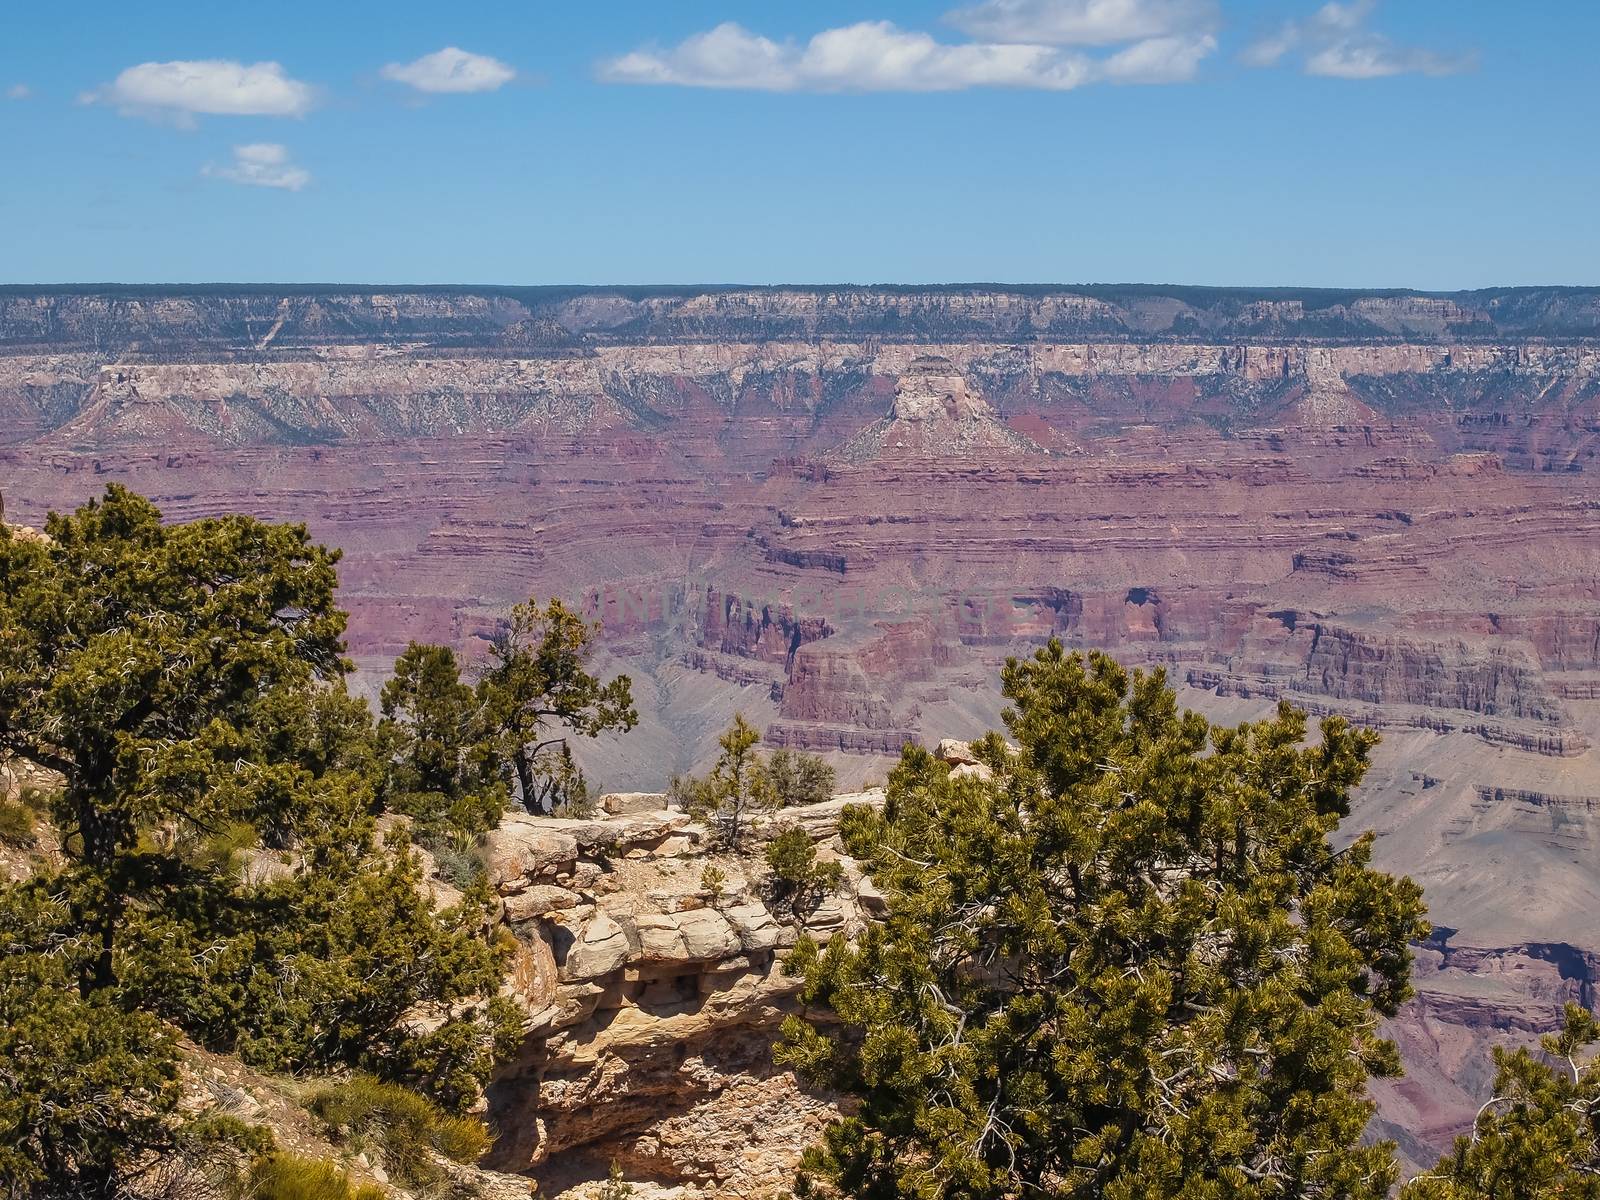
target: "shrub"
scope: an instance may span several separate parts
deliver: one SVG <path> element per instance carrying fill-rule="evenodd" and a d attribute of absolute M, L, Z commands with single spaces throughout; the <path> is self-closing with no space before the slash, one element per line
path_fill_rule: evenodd
<path fill-rule="evenodd" d="M 408 1187 L 425 1187 L 439 1182 L 443 1173 L 433 1159 L 435 1152 L 455 1162 L 470 1163 L 482 1157 L 493 1141 L 484 1123 L 472 1117 L 453 1116 L 424 1097 L 396 1084 L 386 1083 L 370 1076 L 358 1075 L 343 1083 L 325 1089 L 313 1096 L 308 1106 L 338 1136 L 371 1141 L 379 1149 L 385 1168 Z"/>
<path fill-rule="evenodd" d="M 458 889 L 464 891 L 470 888 L 485 877 L 485 868 L 479 855 L 472 849 L 462 850 L 449 841 L 437 841 L 425 846 L 432 856 L 437 875 Z"/>
<path fill-rule="evenodd" d="M 18 848 L 29 849 L 37 844 L 37 818 L 33 810 L 21 800 L 0 800 L 0 843 Z"/>
<path fill-rule="evenodd" d="M 675 774 L 669 779 L 667 807 L 678 811 L 691 812 L 703 807 L 710 801 L 710 786 L 708 781 L 691 775 Z"/>
<path fill-rule="evenodd" d="M 712 863 L 703 869 L 700 882 L 702 889 L 709 893 L 714 903 L 721 899 L 727 880 L 726 872 Z"/>
<path fill-rule="evenodd" d="M 523 1025 L 521 1010 L 509 998 L 496 996 L 480 1008 L 476 1006 L 459 1011 L 432 1030 L 420 1033 L 402 1030 L 381 1044 L 373 1058 L 374 1068 L 390 1081 L 401 1081 L 430 1098 L 449 1113 L 461 1113 L 482 1096 L 482 1086 L 496 1062 L 511 1057 L 522 1039 Z"/>
<path fill-rule="evenodd" d="M 679 785 L 685 809 L 691 816 L 708 824 L 719 846 L 724 849 L 737 849 L 743 844 L 756 817 L 778 806 L 778 800 L 763 762 L 755 750 L 761 735 L 740 715 L 736 715 L 733 725 L 719 738 L 721 753 L 711 773 L 705 780 Z"/>
<path fill-rule="evenodd" d="M 607 1180 L 599 1186 L 595 1194 L 596 1200 L 626 1200 L 634 1195 L 635 1188 L 624 1180 L 619 1162 L 613 1159 L 610 1164 Z"/>
<path fill-rule="evenodd" d="M 779 803 L 783 808 L 819 803 L 831 798 L 836 780 L 834 769 L 822 757 L 812 754 L 779 749 L 769 756 L 766 767 Z"/>
<path fill-rule="evenodd" d="M 836 890 L 842 878 L 842 866 L 836 861 L 819 862 L 815 847 L 809 835 L 797 826 L 789 826 L 778 833 L 766 847 L 765 855 L 769 871 L 767 888 L 775 904 L 786 905 L 797 916 L 809 915 L 827 895 Z"/>
<path fill-rule="evenodd" d="M 385 1200 L 386 1191 L 375 1184 L 355 1185 L 344 1171 L 328 1161 L 278 1151 L 258 1159 L 250 1170 L 246 1194 L 253 1200 Z"/>
<path fill-rule="evenodd" d="M 44 878 L 0 888 L 0 1074 L 0 1196 L 77 1195 L 119 1186 L 145 1155 L 172 1142 L 180 1091 L 177 1053 L 171 1033 L 147 1013 L 121 1011 L 102 991 L 84 999 L 79 990 L 71 948 L 74 931 L 67 906 L 51 894 L 59 880 Z"/>

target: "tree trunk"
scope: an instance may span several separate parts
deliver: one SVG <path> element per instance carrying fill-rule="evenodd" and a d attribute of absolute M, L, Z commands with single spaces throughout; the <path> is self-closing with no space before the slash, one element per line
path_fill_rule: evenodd
<path fill-rule="evenodd" d="M 80 993 L 86 1000 L 93 992 L 115 986 L 114 952 L 116 935 L 123 911 L 123 899 L 115 872 L 118 841 L 118 823 L 92 795 L 79 794 L 76 805 L 83 861 L 97 880 L 101 890 L 86 907 L 81 900 L 74 905 L 78 922 L 92 937 L 98 948 L 89 971 L 79 982 Z"/>
<path fill-rule="evenodd" d="M 536 812 L 537 790 L 535 786 L 532 759 L 526 746 L 519 746 L 513 754 L 513 761 L 517 777 L 522 807 L 529 812 Z"/>

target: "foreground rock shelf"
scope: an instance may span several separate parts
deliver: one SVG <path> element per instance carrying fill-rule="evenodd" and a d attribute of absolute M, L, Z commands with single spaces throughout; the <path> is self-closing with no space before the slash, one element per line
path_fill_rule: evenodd
<path fill-rule="evenodd" d="M 491 835 L 486 850 L 489 873 L 518 946 L 510 992 L 528 1012 L 525 1048 L 491 1089 L 491 1118 L 500 1132 L 493 1165 L 504 1171 L 530 1171 L 550 1190 L 579 1179 L 600 1176 L 616 1160 L 632 1178 L 691 1186 L 712 1195 L 746 1195 L 785 1184 L 799 1154 L 833 1113 L 826 1098 L 808 1094 L 771 1062 L 770 1046 L 799 982 L 782 971 L 781 958 L 802 933 L 824 940 L 836 932 L 854 936 L 880 907 L 875 893 L 836 843 L 839 816 L 846 804 L 881 804 L 882 790 L 870 790 L 765 818 L 766 833 L 782 823 L 807 830 L 823 856 L 843 862 L 846 883 L 812 910 L 798 916 L 765 898 L 760 858 L 712 853 L 705 829 L 662 807 L 589 821 L 512 817 Z M 706 886 L 705 871 L 714 865 L 727 876 L 715 891 Z"/>

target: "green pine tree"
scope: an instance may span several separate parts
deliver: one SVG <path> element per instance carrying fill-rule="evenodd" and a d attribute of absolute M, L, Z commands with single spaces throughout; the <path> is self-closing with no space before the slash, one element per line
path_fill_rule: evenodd
<path fill-rule="evenodd" d="M 105 992 L 80 996 L 78 954 L 66 918 L 44 887 L 20 886 L 0 891 L 0 1130 L 0 1194 L 22 1197 L 55 1194 L 112 1195 L 118 1181 L 149 1152 L 166 1150 L 174 1145 L 179 1095 L 177 1054 L 172 1033 L 146 1013 L 123 1011 Z"/>
<path fill-rule="evenodd" d="M 162 861 L 142 851 L 141 838 L 153 828 L 213 832 L 232 820 L 264 817 L 249 807 L 274 803 L 305 781 L 287 764 L 267 778 L 241 782 L 248 764 L 273 761 L 285 699 L 299 711 L 308 692 L 342 679 L 344 616 L 333 603 L 337 554 L 313 544 L 303 526 L 271 525 L 238 515 L 165 526 L 153 504 L 114 484 L 102 500 L 46 522 L 47 542 L 0 537 L 0 751 L 60 774 L 64 782 L 57 816 L 77 860 L 71 880 L 75 923 L 96 943 L 79 983 L 84 993 L 115 984 L 117 939 L 135 895 L 161 892 Z"/>
<path fill-rule="evenodd" d="M 435 914 L 416 857 L 374 837 L 384 763 L 367 706 L 344 690 L 343 615 L 333 604 L 336 554 L 310 542 L 304 529 L 231 516 L 167 525 L 150 503 L 114 485 L 101 500 L 47 522 L 48 541 L 19 539 L 0 526 L 0 751 L 58 773 L 64 783 L 51 805 L 66 863 L 0 889 L 0 1142 L 0 1191 L 47 1194 L 112 1188 L 129 1162 L 177 1144 L 184 1124 L 176 1112 L 176 1032 L 264 1065 L 294 1069 L 356 1064 L 426 1090 L 451 1109 L 470 1106 L 516 1024 L 495 996 L 509 953 L 490 933 L 494 903 L 480 884 L 453 909 Z"/>
<path fill-rule="evenodd" d="M 756 748 L 760 741 L 760 733 L 737 713 L 733 725 L 719 737 L 720 754 L 710 774 L 705 779 L 674 779 L 673 790 L 676 800 L 692 816 L 708 824 L 719 846 L 725 849 L 737 849 L 747 840 L 752 819 L 776 808 L 779 802 L 770 777 Z"/>
<path fill-rule="evenodd" d="M 1495 1049 L 1496 1074 L 1492 1097 L 1480 1109 L 1470 1135 L 1458 1139 L 1453 1151 L 1435 1169 L 1413 1179 L 1401 1193 L 1402 1200 L 1600 1200 L 1600 1063 L 1592 1049 L 1600 1039 L 1600 1024 L 1589 1010 L 1569 1003 L 1562 1030 L 1541 1040 L 1548 1062 L 1523 1048 L 1511 1053 Z"/>
<path fill-rule="evenodd" d="M 415 818 L 419 840 L 426 844 L 443 843 L 463 851 L 479 835 L 498 825 L 507 800 L 475 690 L 462 680 L 457 658 L 450 648 L 413 642 L 395 663 L 393 676 L 383 687 L 380 700 L 383 717 L 377 731 L 386 769 L 382 791 L 385 807 Z"/>
<path fill-rule="evenodd" d="M 825 949 L 803 941 L 788 966 L 804 976 L 803 1002 L 830 1010 L 828 1022 L 789 1020 L 780 1059 L 850 1098 L 850 1110 L 804 1158 L 802 1191 L 865 1200 L 1018 1200 L 1022 1197 L 1215 1200 L 1276 1197 L 1385 1198 L 1397 1174 L 1391 1145 L 1360 1142 L 1372 1107 L 1363 1087 L 1369 1074 L 1397 1072 L 1397 1053 L 1374 1029 L 1408 995 L 1409 943 L 1425 931 L 1419 888 L 1370 869 L 1371 837 L 1340 849 L 1331 842 L 1377 737 L 1330 718 L 1309 746 L 1304 716 L 1284 705 L 1273 719 L 1226 729 L 1179 710 L 1162 673 L 1130 675 L 1104 654 L 1085 660 L 1055 642 L 1002 673 L 1013 752 L 993 733 L 975 747 L 996 778 L 957 778 L 923 749 L 908 747 L 891 778 L 885 810 L 848 809 L 843 838 L 885 895 L 889 912 L 853 945 L 837 937 Z"/>
<path fill-rule="evenodd" d="M 543 607 L 531 602 L 515 606 L 492 642 L 490 663 L 478 685 L 484 723 L 496 733 L 500 760 L 506 763 L 520 803 L 529 812 L 549 812 L 585 793 L 587 785 L 575 766 L 568 741 L 571 736 L 594 737 L 610 731 L 625 732 L 637 725 L 638 716 L 632 702 L 630 679 L 623 674 L 603 683 L 586 668 L 598 629 L 555 598 Z"/>

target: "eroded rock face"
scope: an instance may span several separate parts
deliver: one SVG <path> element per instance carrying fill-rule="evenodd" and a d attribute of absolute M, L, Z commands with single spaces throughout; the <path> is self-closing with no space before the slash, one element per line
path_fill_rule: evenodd
<path fill-rule="evenodd" d="M 1051 451 L 1004 424 L 996 411 L 974 390 L 960 368 L 948 358 L 933 355 L 916 358 L 904 369 L 895 385 L 894 396 L 887 419 L 867 427 L 838 450 L 833 457 L 847 463 L 932 458 L 998 458 L 1003 460 L 1024 455 L 1047 456 Z"/>
<path fill-rule="evenodd" d="M 930 422 L 997 419 L 990 406 L 970 390 L 966 379 L 953 362 L 937 355 L 914 359 L 897 381 L 890 419 L 897 421 Z"/>
<path fill-rule="evenodd" d="M 618 790 L 663 788 L 670 773 L 702 767 L 735 710 L 759 724 L 769 743 L 829 752 L 847 786 L 880 772 L 906 741 L 975 736 L 998 721 L 997 668 L 1050 636 L 1170 674 L 1186 703 L 1221 721 L 1256 718 L 1281 700 L 1379 727 L 1385 738 L 1350 824 L 1377 829 L 1380 865 L 1418 877 L 1455 950 L 1561 945 L 1592 955 L 1600 873 L 1589 798 L 1600 790 L 1600 290 L 1511 289 L 1450 297 L 1192 290 L 771 288 L 667 292 L 602 290 L 117 292 L 100 295 L 0 290 L 0 477 L 7 520 L 33 523 L 122 482 L 152 496 L 175 520 L 238 509 L 308 524 L 338 547 L 352 653 L 370 682 L 413 639 L 450 642 L 470 654 L 513 602 L 557 594 L 589 607 L 605 625 L 606 665 L 633 675 L 643 721 L 627 740 L 582 748 L 587 774 Z M 621 986 L 570 977 L 651 945 L 670 962 L 689 948 L 677 926 L 602 901 L 601 883 L 641 863 L 692 867 L 700 849 L 687 829 L 660 829 L 627 851 L 597 855 L 578 828 L 528 829 L 499 847 L 508 917 L 528 936 L 519 970 L 553 1026 L 609 1012 Z M 1451 1005 L 1458 1032 L 1527 1009 L 1515 988 L 1480 1006 Z M 701 1056 L 705 1094 L 740 1076 Z M 1440 984 L 1480 978 L 1459 954 L 1439 969 Z"/>
<path fill-rule="evenodd" d="M 803 915 L 769 906 L 760 887 L 760 859 L 712 854 L 704 830 L 677 813 L 654 811 L 587 821 L 511 820 L 490 835 L 487 850 L 491 884 L 504 898 L 504 919 L 519 941 L 517 964 L 507 990 L 527 1011 L 527 1041 L 517 1062 L 498 1079 L 491 1092 L 491 1116 L 500 1133 L 495 1166 L 530 1173 L 549 1195 L 586 1178 L 602 1177 L 611 1161 L 619 1162 L 633 1178 L 686 1187 L 695 1196 L 748 1196 L 778 1189 L 790 1181 L 798 1156 L 835 1112 L 828 1097 L 808 1094 L 772 1063 L 770 1046 L 799 982 L 781 973 L 780 957 L 804 931 L 824 939 L 837 931 L 852 937 L 879 903 L 848 862 L 845 889 Z M 880 804 L 881 790 L 787 811 L 767 821 L 804 828 L 825 856 L 838 856 L 838 818 L 848 804 Z M 704 870 L 716 862 L 727 879 L 715 892 L 705 887 Z"/>

